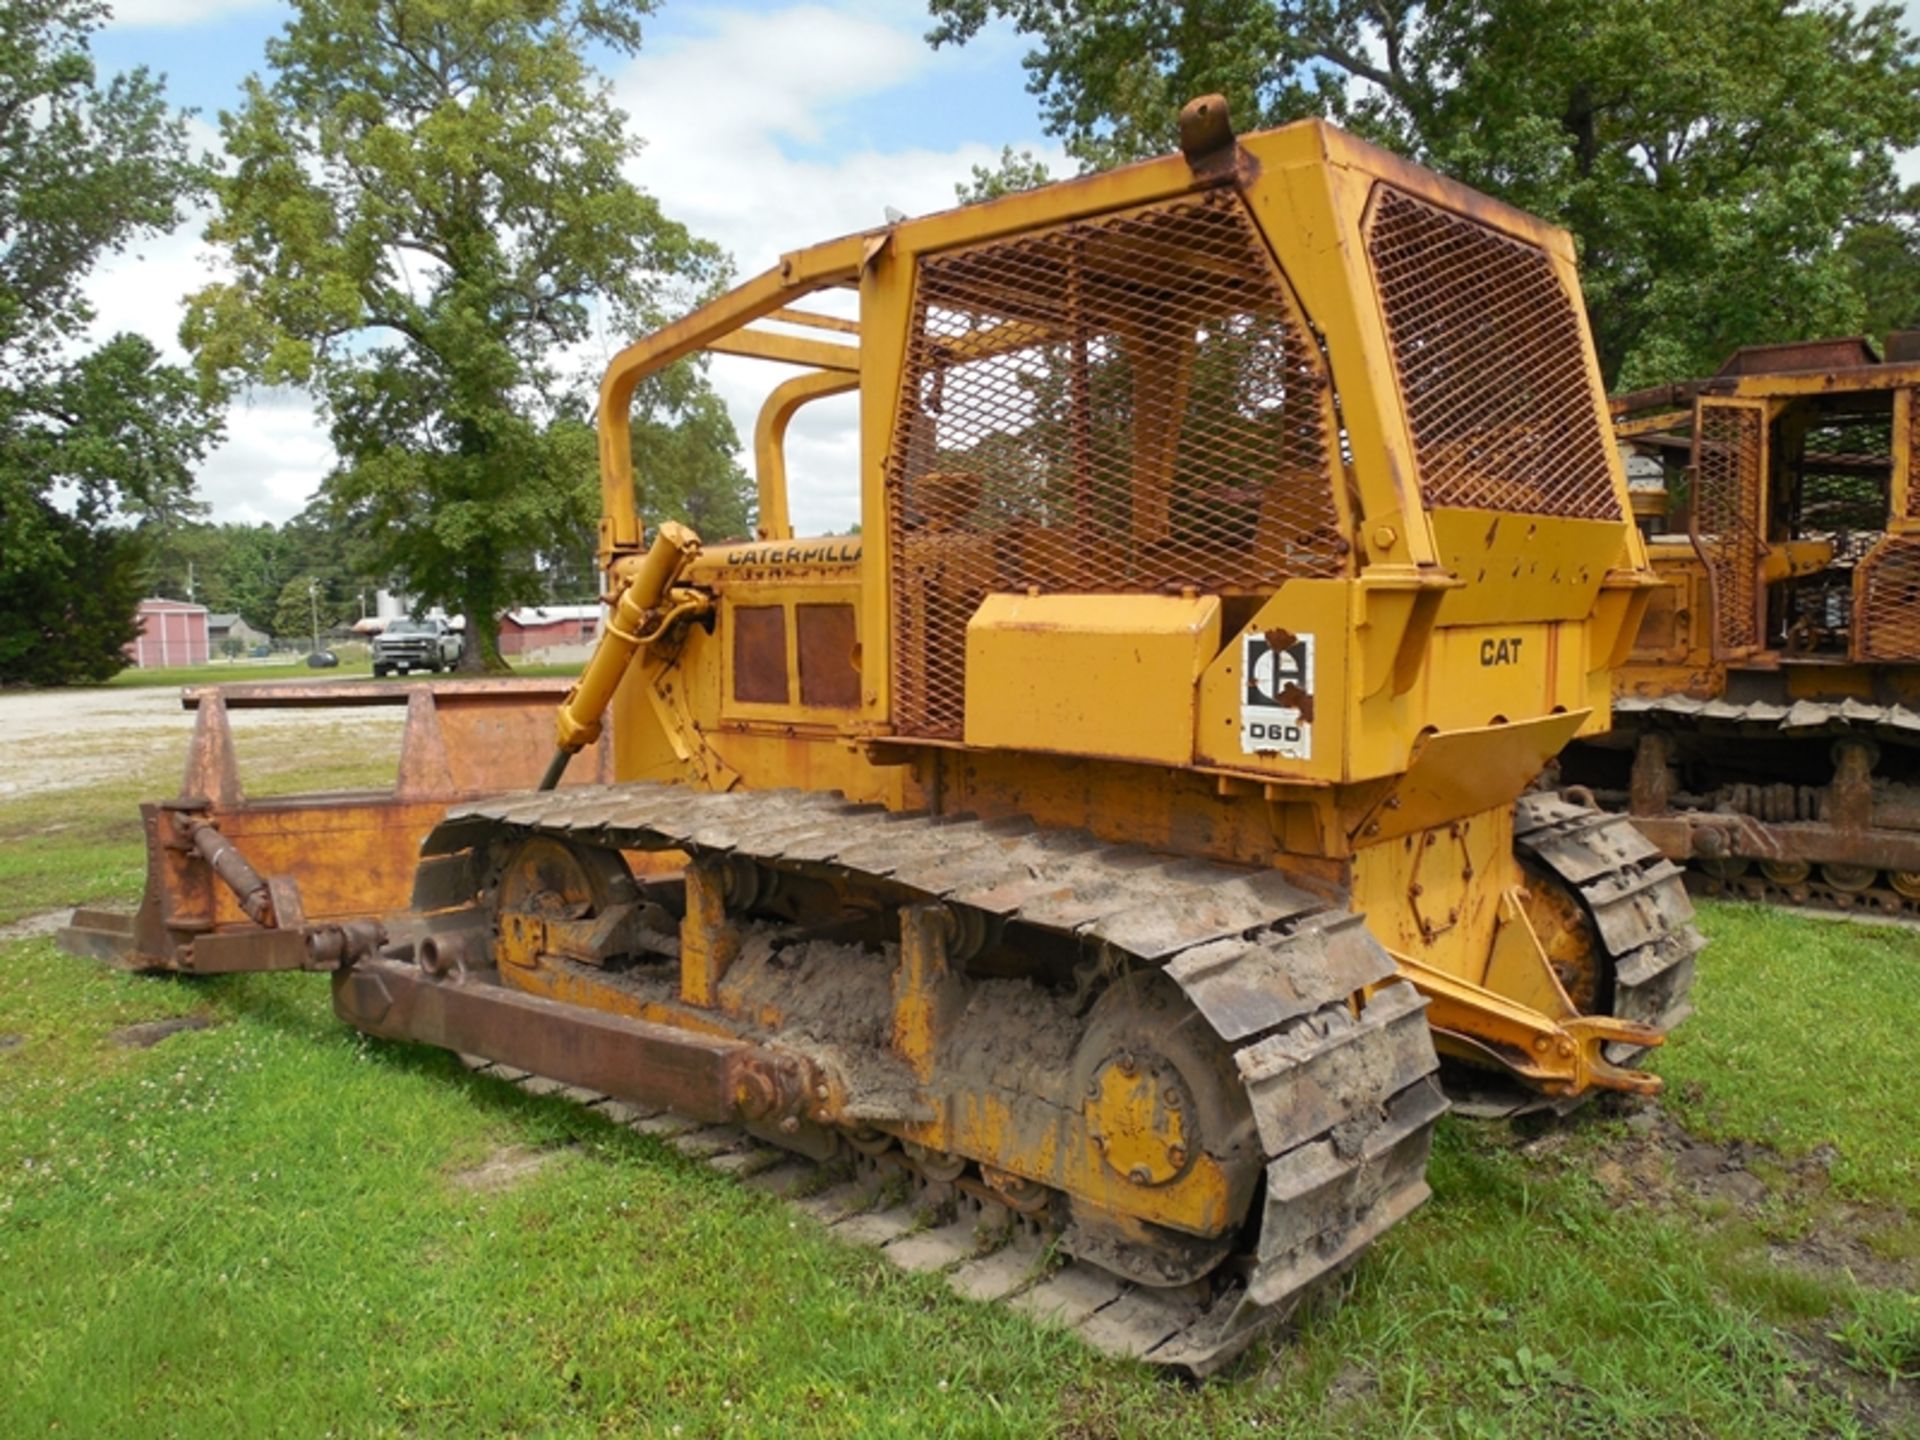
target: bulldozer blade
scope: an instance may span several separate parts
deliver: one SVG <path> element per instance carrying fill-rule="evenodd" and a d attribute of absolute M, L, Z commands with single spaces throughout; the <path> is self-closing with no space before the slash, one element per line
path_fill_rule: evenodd
<path fill-rule="evenodd" d="M 311 968 L 299 929 L 386 918 L 408 908 L 421 842 L 452 802 L 535 784 L 552 749 L 553 712 L 572 682 L 559 679 L 458 680 L 415 684 L 352 682 L 233 685 L 183 689 L 182 707 L 197 713 L 178 797 L 140 807 L 148 855 L 142 902 L 131 914 L 84 908 L 56 938 L 66 952 L 135 970 L 201 974 Z M 328 709 L 405 706 L 394 783 L 387 791 L 332 792 L 248 800 L 233 745 L 231 712 L 258 709 Z M 278 928 L 257 925 L 200 851 L 182 837 L 181 816 L 213 829 L 281 894 L 298 894 L 302 915 Z M 602 783 L 611 773 L 611 737 L 573 766 L 573 784 Z"/>
<path fill-rule="evenodd" d="M 123 967 L 129 964 L 135 951 L 135 917 L 132 913 L 88 908 L 75 909 L 68 925 L 56 932 L 56 943 L 65 953 Z"/>

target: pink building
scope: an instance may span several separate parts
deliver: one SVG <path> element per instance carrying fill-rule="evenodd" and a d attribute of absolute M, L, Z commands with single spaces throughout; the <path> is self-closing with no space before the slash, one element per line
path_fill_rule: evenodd
<path fill-rule="evenodd" d="M 501 617 L 499 639 L 503 655 L 519 655 L 553 646 L 591 644 L 599 633 L 601 607 L 595 604 L 519 608 L 507 611 Z"/>
<path fill-rule="evenodd" d="M 158 668 L 206 664 L 210 656 L 209 613 L 206 607 L 186 602 L 155 598 L 140 600 L 136 613 L 141 632 L 126 649 L 133 665 L 139 668 Z"/>

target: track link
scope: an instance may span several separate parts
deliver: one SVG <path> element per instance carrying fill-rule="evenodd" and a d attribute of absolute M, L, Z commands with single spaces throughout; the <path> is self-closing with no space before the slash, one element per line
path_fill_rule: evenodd
<path fill-rule="evenodd" d="M 907 1175 L 919 1189 L 914 1204 L 838 1218 L 836 1232 L 881 1247 L 909 1269 L 951 1266 L 958 1290 L 1060 1318 L 1095 1347 L 1204 1376 L 1237 1356 L 1262 1328 L 1286 1317 L 1311 1289 L 1347 1268 L 1376 1237 L 1427 1199 L 1426 1166 L 1434 1124 L 1445 1110 L 1422 996 L 1395 977 L 1393 961 L 1357 917 L 1269 872 L 1250 872 L 1103 843 L 1085 834 L 1042 831 L 1026 823 L 905 815 L 807 792 L 698 793 L 666 785 L 634 784 L 484 800 L 454 808 L 426 843 L 416 902 L 479 889 L 488 849 L 541 833 L 616 850 L 681 850 L 696 858 L 745 857 L 762 866 L 851 881 L 891 904 L 938 902 L 980 914 L 1012 936 L 1023 928 L 1069 938 L 1108 972 L 1129 966 L 1160 970 L 1174 981 L 1232 1058 L 1251 1109 L 1266 1174 L 1236 1253 L 1201 1281 L 1164 1289 L 1123 1279 L 1083 1256 L 1048 1274 L 1036 1262 L 1051 1242 L 1071 1251 L 1076 1236 L 1008 1214 L 1004 1249 L 981 1254 L 966 1236 L 994 1233 L 971 1209 L 993 1193 L 968 1173 L 957 1182 L 929 1181 L 902 1151 L 857 1163 Z M 800 1179 L 808 1162 L 787 1159 L 741 1133 L 714 1137 L 710 1165 Z M 634 1115 L 629 1124 L 672 1125 L 653 1115 Z M 915 1217 L 931 1214 L 939 1224 L 914 1230 Z"/>
<path fill-rule="evenodd" d="M 1597 938 L 1614 971 L 1611 1012 L 1619 1017 L 1669 1030 L 1691 1014 L 1690 994 L 1698 953 L 1706 944 L 1696 925 L 1683 871 L 1666 857 L 1625 818 L 1542 792 L 1521 796 L 1515 810 L 1515 840 L 1518 851 L 1545 866 L 1576 892 L 1594 923 Z M 1646 1052 L 1641 1048 L 1618 1044 L 1608 1046 L 1607 1057 L 1616 1064 L 1631 1064 Z"/>
<path fill-rule="evenodd" d="M 1739 703 L 1671 695 L 1654 697 L 1618 696 L 1613 703 L 1617 726 L 1627 731 L 1653 722 L 1678 738 L 1709 740 L 1732 747 L 1796 742 L 1824 747 L 1842 739 L 1860 739 L 1909 753 L 1920 747 L 1920 712 L 1901 705 L 1879 705 L 1854 700 Z M 1779 883 L 1753 869 L 1736 875 L 1716 872 L 1710 860 L 1698 859 L 1686 866 L 1686 885 L 1693 895 L 1812 910 L 1920 921 L 1920 895 L 1904 894 L 1893 882 L 1896 871 L 1884 862 L 1874 866 L 1870 884 L 1844 888 L 1825 881 L 1820 863 L 1813 863 L 1805 880 Z M 1820 786 L 1799 787 L 1799 800 L 1775 819 L 1762 818 L 1762 811 L 1739 807 L 1747 824 L 1762 831 L 1820 817 Z M 1676 814 L 1713 809 L 1712 795 L 1693 797 Z M 1608 795 L 1608 804 L 1626 805 L 1625 795 Z M 1887 834 L 1910 838 L 1906 831 L 1891 830 Z M 1805 853 L 1789 848 L 1782 853 Z"/>
<path fill-rule="evenodd" d="M 1768 905 L 1794 910 L 1828 913 L 1836 917 L 1920 923 L 1920 899 L 1903 895 L 1889 885 L 1877 884 L 1858 890 L 1842 890 L 1824 882 L 1815 871 L 1806 880 L 1791 884 L 1774 883 L 1756 870 L 1734 876 L 1717 876 L 1694 864 L 1685 871 L 1688 890 L 1696 896 Z"/>

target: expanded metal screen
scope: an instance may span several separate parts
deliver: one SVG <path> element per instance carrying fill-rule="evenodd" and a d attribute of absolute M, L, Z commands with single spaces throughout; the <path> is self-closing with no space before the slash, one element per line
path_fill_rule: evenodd
<path fill-rule="evenodd" d="M 1762 488 L 1765 441 L 1765 411 L 1760 405 L 1699 400 L 1694 428 L 1692 541 L 1707 571 L 1714 612 L 1714 655 L 1727 658 L 1760 648 L 1762 637 L 1760 567 L 1766 552 Z"/>
<path fill-rule="evenodd" d="M 1474 221 L 1384 185 L 1376 190 L 1367 231 L 1367 246 L 1388 328 L 1392 354 L 1411 431 L 1425 504 L 1580 518 L 1620 519 L 1621 513 L 1578 317 L 1545 252 Z"/>
<path fill-rule="evenodd" d="M 1893 536 L 1861 563 L 1860 600 L 1856 623 L 1857 658 L 1864 661 L 1899 662 L 1920 662 L 1920 536 Z"/>
<path fill-rule="evenodd" d="M 1908 518 L 1920 519 L 1920 389 L 1909 389 L 1904 395 L 1907 425 L 1907 488 L 1906 511 Z"/>
<path fill-rule="evenodd" d="M 1798 453 L 1788 464 L 1791 495 L 1787 525 L 1793 538 L 1823 539 L 1833 546 L 1832 567 L 1855 564 L 1886 533 L 1891 472 L 1891 414 L 1820 421 L 1807 427 L 1798 442 Z"/>
<path fill-rule="evenodd" d="M 964 719 L 966 625 L 989 592 L 1269 594 L 1285 577 L 1343 574 L 1349 545 L 1341 532 L 1330 452 L 1335 425 L 1323 353 L 1237 196 L 1225 191 L 925 258 L 918 267 L 912 335 L 887 475 L 896 719 L 901 734 L 958 739 Z"/>

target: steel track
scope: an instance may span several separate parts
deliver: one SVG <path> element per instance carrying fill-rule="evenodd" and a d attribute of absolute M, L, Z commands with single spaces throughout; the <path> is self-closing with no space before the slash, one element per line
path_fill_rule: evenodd
<path fill-rule="evenodd" d="M 1543 793 L 1523 795 L 1515 808 L 1515 849 L 1545 866 L 1576 892 L 1594 924 L 1596 937 L 1613 970 L 1612 1014 L 1669 1031 L 1691 1013 L 1690 993 L 1704 939 L 1697 928 L 1682 869 L 1669 860 L 1625 818 Z M 1618 1044 L 1609 1047 L 1608 1059 L 1629 1064 L 1646 1051 Z"/>
<path fill-rule="evenodd" d="M 1157 968 L 1173 979 L 1235 1062 L 1264 1152 L 1265 1186 L 1238 1251 L 1203 1281 L 1167 1290 L 1130 1282 L 1081 1257 L 1048 1274 L 1034 1264 L 1047 1244 L 1072 1242 L 1048 1222 L 987 1225 L 973 1209 L 993 1193 L 967 1175 L 951 1186 L 927 1180 L 902 1151 L 863 1163 L 915 1178 L 915 1201 L 873 1213 L 844 1188 L 797 1204 L 837 1207 L 837 1233 L 880 1246 L 909 1268 L 949 1268 L 962 1293 L 1056 1315 L 1096 1348 L 1203 1375 L 1226 1363 L 1429 1196 L 1425 1173 L 1433 1127 L 1445 1109 L 1422 997 L 1395 976 L 1393 962 L 1357 917 L 1267 871 L 1252 873 L 1019 824 L 897 814 L 807 792 L 691 793 L 680 787 L 636 783 L 458 805 L 425 844 L 421 890 L 442 893 L 477 881 L 486 854 L 537 833 L 618 850 L 680 850 L 696 857 L 746 857 L 763 866 L 837 878 L 894 905 L 930 901 L 982 912 L 1014 939 L 1024 930 L 1069 937 L 1108 966 Z M 730 1129 L 682 1145 L 713 1146 L 712 1164 L 800 1182 L 817 1167 Z M 663 1132 L 676 1122 L 635 1112 L 629 1123 Z M 1000 1248 L 980 1254 L 980 1237 L 1005 1231 Z M 940 1223 L 914 1231 L 923 1213 Z"/>
<path fill-rule="evenodd" d="M 1912 750 L 1920 745 L 1920 713 L 1901 705 L 1877 705 L 1848 698 L 1830 702 L 1801 699 L 1785 705 L 1768 702 L 1737 703 L 1674 695 L 1654 697 L 1622 696 L 1614 699 L 1614 711 L 1628 726 L 1646 716 L 1695 736 L 1718 735 L 1737 745 L 1742 741 L 1870 739 Z M 1807 880 L 1782 886 L 1753 871 L 1733 878 L 1712 875 L 1697 861 L 1686 866 L 1686 884 L 1693 894 L 1808 910 L 1920 921 L 1920 897 L 1905 896 L 1886 882 L 1887 866 L 1879 866 L 1874 883 L 1861 889 L 1843 889 L 1824 882 L 1816 862 Z M 1773 822 L 1750 815 L 1750 821 L 1764 829 Z"/>

